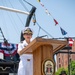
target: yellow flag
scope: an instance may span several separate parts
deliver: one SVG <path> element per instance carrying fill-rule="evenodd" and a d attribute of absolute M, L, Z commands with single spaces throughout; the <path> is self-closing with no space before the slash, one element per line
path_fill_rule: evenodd
<path fill-rule="evenodd" d="M 40 0 L 37 1 L 40 2 Z"/>

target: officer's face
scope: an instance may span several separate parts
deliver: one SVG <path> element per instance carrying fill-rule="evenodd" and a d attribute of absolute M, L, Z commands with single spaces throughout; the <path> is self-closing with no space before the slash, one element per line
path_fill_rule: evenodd
<path fill-rule="evenodd" d="M 23 36 L 26 40 L 30 40 L 32 38 L 32 34 L 26 34 L 28 33 L 24 34 Z"/>

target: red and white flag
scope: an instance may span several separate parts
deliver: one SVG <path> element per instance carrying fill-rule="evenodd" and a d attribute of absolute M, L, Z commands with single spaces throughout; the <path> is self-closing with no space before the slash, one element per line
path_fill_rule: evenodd
<path fill-rule="evenodd" d="M 58 23 L 56 19 L 54 19 L 55 25 L 59 24 Z"/>
<path fill-rule="evenodd" d="M 18 46 L 18 44 L 11 44 L 13 43 L 6 44 L 2 42 L 0 42 L 0 52 L 4 53 L 4 56 L 10 56 L 10 52 L 13 57 L 17 52 Z"/>
<path fill-rule="evenodd" d="M 74 40 L 75 39 L 69 38 L 69 46 L 72 47 Z"/>

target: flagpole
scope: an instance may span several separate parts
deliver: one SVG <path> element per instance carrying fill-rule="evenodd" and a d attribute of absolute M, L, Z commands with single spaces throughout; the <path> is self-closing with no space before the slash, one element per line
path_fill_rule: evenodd
<path fill-rule="evenodd" d="M 68 49 L 68 75 L 70 75 L 70 49 Z M 67 38 L 68 44 L 68 48 L 69 46 L 69 38 Z"/>

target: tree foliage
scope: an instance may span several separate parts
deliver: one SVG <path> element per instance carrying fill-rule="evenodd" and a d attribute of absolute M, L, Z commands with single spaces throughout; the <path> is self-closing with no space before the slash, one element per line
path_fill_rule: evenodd
<path fill-rule="evenodd" d="M 68 70 L 63 68 L 64 67 L 60 68 L 59 68 L 55 74 L 56 75 L 60 75 L 61 71 L 66 71 L 67 74 L 68 72 Z"/>
<path fill-rule="evenodd" d="M 75 75 L 75 60 L 74 60 L 70 62 L 70 75 Z M 64 69 L 63 67 L 61 68 L 59 68 L 55 74 L 55 75 L 59 75 L 61 72 L 62 71 L 66 71 L 67 75 L 68 75 L 68 68 Z"/>
<path fill-rule="evenodd" d="M 71 61 L 70 66 L 70 73 L 71 75 L 75 75 L 75 61 Z"/>

